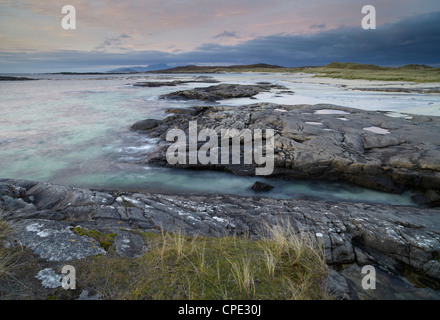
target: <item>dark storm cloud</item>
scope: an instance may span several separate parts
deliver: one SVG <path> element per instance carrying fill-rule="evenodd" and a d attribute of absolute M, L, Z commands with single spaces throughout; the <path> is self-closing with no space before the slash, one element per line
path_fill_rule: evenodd
<path fill-rule="evenodd" d="M 227 56 L 234 61 L 252 62 L 261 61 L 289 66 L 327 63 L 333 61 L 346 61 L 392 65 L 410 63 L 440 63 L 440 12 L 436 12 L 425 15 L 407 18 L 396 23 L 381 26 L 374 30 L 365 30 L 360 26 L 356 28 L 344 28 L 316 33 L 311 35 L 274 35 L 255 39 L 233 46 L 225 46 L 205 44 L 197 49 L 217 61 Z"/>
<path fill-rule="evenodd" d="M 324 31 L 309 35 L 287 35 L 281 34 L 258 38 L 234 45 L 204 44 L 192 51 L 182 52 L 140 51 L 134 51 L 123 53 L 105 53 L 98 51 L 90 52 L 68 51 L 60 51 L 39 53 L 27 52 L 16 53 L 0 52 L 1 72 L 13 72 L 14 68 L 25 70 L 35 69 L 44 70 L 72 70 L 76 69 L 103 70 L 108 66 L 126 66 L 165 63 L 180 65 L 199 63 L 219 63 L 242 64 L 257 63 L 261 62 L 286 66 L 321 65 L 334 61 L 368 63 L 383 65 L 402 65 L 412 63 L 438 65 L 440 61 L 440 12 L 434 12 L 429 14 L 406 18 L 396 23 L 380 26 L 375 30 L 365 30 L 360 26 L 356 28 L 342 28 L 328 31 Z M 122 40 L 121 36 L 114 41 L 110 41 L 111 46 Z M 12 69 L 4 70 L 7 65 Z"/>

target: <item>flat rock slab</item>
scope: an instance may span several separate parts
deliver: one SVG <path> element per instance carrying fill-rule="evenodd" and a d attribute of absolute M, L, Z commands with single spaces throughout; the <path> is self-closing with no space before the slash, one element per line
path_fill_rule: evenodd
<path fill-rule="evenodd" d="M 64 262 L 76 259 L 81 259 L 91 255 L 105 254 L 106 252 L 99 244 L 96 240 L 86 236 L 80 236 L 71 231 L 69 223 L 56 221 L 44 220 L 25 220 L 13 223 L 13 227 L 16 231 L 18 242 L 22 245 L 32 250 L 36 254 L 48 261 L 57 262 Z"/>
<path fill-rule="evenodd" d="M 269 84 L 271 83 L 262 83 L 255 85 L 224 84 L 215 85 L 204 88 L 197 88 L 189 90 L 183 90 L 174 92 L 161 96 L 161 98 L 168 99 L 182 99 L 199 100 L 213 102 L 220 100 L 227 99 L 245 97 L 252 97 L 262 92 L 267 92 L 273 89 L 286 89 L 285 87 Z"/>
<path fill-rule="evenodd" d="M 270 176 L 288 179 L 299 179 L 341 180 L 376 190 L 399 193 L 405 190 L 421 191 L 419 203 L 440 205 L 440 117 L 429 116 L 393 117 L 386 112 L 367 111 L 331 105 L 295 105 L 295 106 L 261 103 L 252 105 L 228 107 L 220 106 L 199 108 L 196 115 L 189 114 L 184 117 L 177 115 L 164 119 L 162 124 L 145 131 L 147 135 L 158 138 L 157 147 L 144 160 L 151 165 L 186 168 L 225 170 L 239 175 L 255 175 L 255 169 L 260 166 L 254 162 L 250 165 L 221 163 L 222 148 L 218 149 L 219 159 L 217 164 L 202 164 L 198 162 L 194 164 L 169 164 L 166 158 L 166 153 L 172 142 L 166 141 L 166 134 L 171 129 L 181 129 L 188 135 L 189 121 L 197 121 L 197 133 L 204 129 L 215 130 L 219 139 L 217 146 L 221 146 L 221 133 L 226 132 L 230 134 L 234 129 L 238 137 L 245 130 L 274 130 L 274 156 L 275 168 Z M 201 141 L 196 148 L 200 148 L 205 142 Z M 185 147 L 189 150 L 189 141 Z M 239 156 L 243 159 L 243 150 Z"/>
<path fill-rule="evenodd" d="M 132 233 L 133 232 L 120 231 L 116 237 L 114 242 L 116 249 L 117 254 L 124 257 L 139 257 L 143 255 L 146 251 L 146 247 L 142 238 L 140 235 Z"/>

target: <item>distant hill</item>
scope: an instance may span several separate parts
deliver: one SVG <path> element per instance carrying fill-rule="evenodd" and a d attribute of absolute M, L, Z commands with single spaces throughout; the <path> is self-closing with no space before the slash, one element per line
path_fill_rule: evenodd
<path fill-rule="evenodd" d="M 140 67 L 120 68 L 111 71 L 120 73 L 135 72 L 142 72 L 168 74 L 182 74 L 186 73 L 190 74 L 225 73 L 242 73 L 246 72 L 267 73 L 305 73 L 316 74 L 313 76 L 347 79 L 357 79 L 387 81 L 401 81 L 425 83 L 432 82 L 440 82 L 440 68 L 436 68 L 425 65 L 411 64 L 399 67 L 384 67 L 370 64 L 333 62 L 323 66 L 314 66 L 286 67 L 261 63 L 245 65 L 217 66 L 204 66 L 188 65 L 171 68 L 167 65 L 157 65 L 146 67 Z"/>
<path fill-rule="evenodd" d="M 114 70 L 107 71 L 107 73 L 137 73 L 139 72 L 131 68 L 118 68 L 116 69 L 112 69 Z"/>
<path fill-rule="evenodd" d="M 256 71 L 254 72 L 263 71 L 273 71 L 286 70 L 287 68 L 281 66 L 258 63 L 260 64 L 242 65 L 220 66 L 197 66 L 193 65 L 181 66 L 173 68 L 169 68 L 165 70 L 160 70 L 152 71 L 152 73 L 208 73 L 231 72 L 237 72 Z"/>
<path fill-rule="evenodd" d="M 161 70 L 165 70 L 171 68 L 166 64 L 153 64 L 155 65 L 150 65 L 146 67 L 139 66 L 131 67 L 125 67 L 114 69 L 107 72 L 109 73 L 140 73 L 154 71 Z"/>
<path fill-rule="evenodd" d="M 347 63 L 333 62 L 331 63 L 326 65 L 321 68 L 332 69 L 340 69 L 361 70 L 387 70 L 391 68 L 386 67 L 382 67 L 375 65 L 368 64 L 352 63 Z"/>
<path fill-rule="evenodd" d="M 403 66 L 398 68 L 398 69 L 411 70 L 429 70 L 436 69 L 430 66 L 414 64 L 408 64 L 410 65 Z"/>

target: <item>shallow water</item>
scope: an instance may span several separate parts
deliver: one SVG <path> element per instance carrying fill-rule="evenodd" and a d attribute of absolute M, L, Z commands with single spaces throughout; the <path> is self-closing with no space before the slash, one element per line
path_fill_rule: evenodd
<path fill-rule="evenodd" d="M 259 177 L 241 177 L 221 172 L 180 170 L 150 167 L 143 160 L 156 141 L 128 129 L 136 121 L 147 118 L 165 118 L 164 110 L 171 107 L 186 107 L 206 104 L 205 102 L 183 101 L 168 101 L 157 99 L 159 95 L 182 89 L 213 85 L 209 84 L 194 83 L 171 87 L 149 88 L 130 85 L 137 81 L 170 79 L 170 76 L 146 75 L 131 77 L 118 76 L 103 80 L 96 76 L 42 75 L 46 80 L 0 82 L 0 177 L 45 181 L 68 185 L 92 188 L 123 189 L 186 193 L 213 193 L 243 195 L 260 195 L 249 188 L 257 180 L 268 181 Z M 331 200 L 340 200 L 409 205 L 413 204 L 408 194 L 400 195 L 386 194 L 338 183 L 267 181 L 277 187 L 263 195 L 281 198 L 316 197 Z M 222 82 L 235 83 L 253 83 L 264 81 L 286 85 L 297 93 L 293 95 L 283 94 L 281 98 L 270 92 L 256 96 L 260 100 L 238 99 L 228 101 L 224 104 L 240 104 L 264 101 L 279 102 L 284 99 L 294 103 L 307 100 L 323 103 L 347 104 L 353 96 L 336 87 L 321 87 L 317 84 L 300 85 L 289 81 L 286 75 L 226 74 L 228 75 L 211 75 Z M 362 103 L 362 97 L 368 102 L 368 106 L 377 105 L 383 110 L 398 112 L 408 107 L 408 96 L 390 98 L 389 94 L 358 92 L 357 104 Z M 418 100 L 422 106 L 432 100 L 434 96 L 428 96 L 426 101 Z M 189 79 L 198 75 L 182 75 L 177 78 Z M 391 105 L 382 101 L 392 99 Z M 317 92 L 322 93 L 322 97 L 316 98 Z"/>

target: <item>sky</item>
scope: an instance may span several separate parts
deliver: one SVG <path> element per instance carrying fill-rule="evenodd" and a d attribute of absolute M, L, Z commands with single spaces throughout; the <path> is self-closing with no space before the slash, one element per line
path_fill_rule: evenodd
<path fill-rule="evenodd" d="M 120 67 L 166 64 L 176 66 L 191 64 L 202 65 L 223 65 L 265 63 L 290 67 L 312 65 L 324 65 L 333 61 L 367 63 L 385 66 L 400 66 L 412 63 L 440 66 L 440 0 L 434 0 L 198 0 L 128 0 L 124 1 L 96 0 L 0 0 L 0 73 L 62 72 L 105 71 Z M 362 29 L 362 20 L 366 14 L 361 11 L 364 5 L 373 5 L 376 11 L 376 29 Z M 67 14 L 61 13 L 64 5 L 74 6 L 76 15 L 76 29 L 63 29 L 62 20 Z"/>

